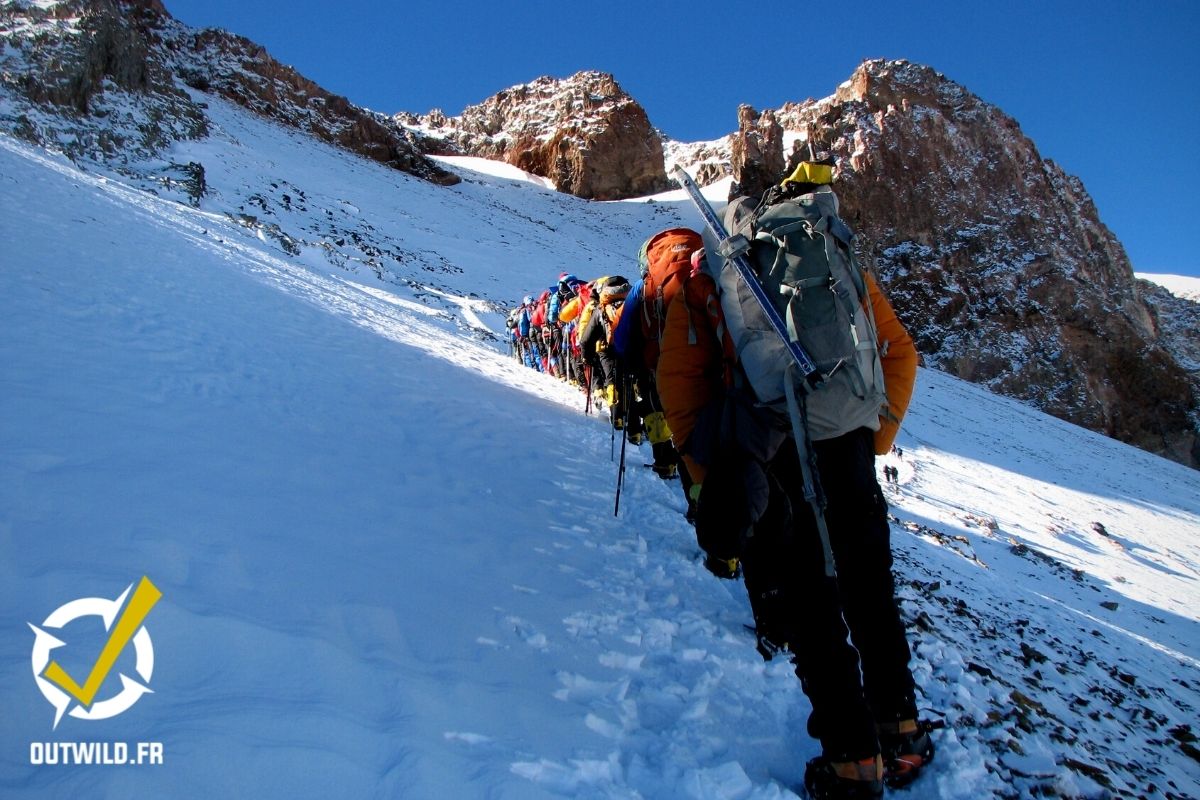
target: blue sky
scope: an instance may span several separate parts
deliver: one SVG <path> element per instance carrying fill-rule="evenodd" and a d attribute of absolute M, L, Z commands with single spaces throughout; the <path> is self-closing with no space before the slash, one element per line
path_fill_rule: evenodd
<path fill-rule="evenodd" d="M 1200 1 L 1116 2 L 1105 0 L 889 2 L 866 0 L 813 15 L 794 2 L 759 0 L 754 17 L 739 10 L 748 4 L 702 0 L 686 3 L 615 0 L 505 3 L 415 0 L 399 3 L 343 0 L 337 4 L 307 0 L 164 0 L 170 13 L 189 25 L 220 27 L 248 37 L 329 90 L 381 112 L 444 110 L 451 115 L 505 88 L 544 75 L 564 77 L 584 68 L 610 72 L 646 108 L 652 123 L 677 140 L 715 139 L 734 130 L 739 102 L 763 108 L 830 95 L 864 58 L 903 58 L 928 64 L 1014 117 L 1043 154 L 1082 179 L 1106 223 L 1124 243 L 1137 271 L 1200 275 L 1194 235 L 1200 222 Z"/>

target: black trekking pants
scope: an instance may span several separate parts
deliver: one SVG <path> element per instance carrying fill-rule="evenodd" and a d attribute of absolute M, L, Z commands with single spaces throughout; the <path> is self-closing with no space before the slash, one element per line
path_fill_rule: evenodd
<path fill-rule="evenodd" d="M 764 511 L 755 523 L 743 551 L 744 576 L 756 614 L 778 644 L 786 642 L 793 653 L 796 670 L 812 706 L 808 732 L 821 741 L 825 755 L 836 762 L 868 758 L 879 752 L 875 723 L 916 718 L 914 681 L 908 666 L 910 651 L 896 601 L 886 504 L 875 475 L 872 431 L 864 428 L 834 439 L 814 443 L 821 484 L 827 497 L 826 519 L 837 570 L 837 579 L 825 577 L 823 554 L 811 507 L 804 498 L 802 476 L 796 450 L 790 438 L 762 469 L 760 485 L 767 493 Z"/>

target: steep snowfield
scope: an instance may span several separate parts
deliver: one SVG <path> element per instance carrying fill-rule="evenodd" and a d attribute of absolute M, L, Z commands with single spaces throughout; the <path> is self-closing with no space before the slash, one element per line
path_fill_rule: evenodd
<path fill-rule="evenodd" d="M 1200 302 L 1200 278 L 1189 276 L 1170 274 L 1135 273 L 1137 277 L 1163 287 L 1179 298 L 1190 300 L 1194 302 Z"/>
<path fill-rule="evenodd" d="M 444 190 L 347 156 L 213 102 L 215 136 L 177 148 L 172 160 L 203 162 L 210 191 L 200 210 L 141 190 L 0 137 L 0 624 L 0 795 L 6 797 L 790 797 L 817 745 L 803 733 L 807 704 L 787 663 L 758 659 L 742 586 L 713 579 L 701 568 L 678 488 L 640 467 L 651 454 L 631 447 L 620 517 L 612 516 L 616 471 L 608 427 L 573 389 L 520 368 L 504 354 L 501 304 L 549 284 L 564 268 L 586 277 L 633 270 L 637 243 L 657 229 L 695 220 L 676 197 L 650 203 L 588 204 L 478 164 L 454 164 L 466 181 Z M 1200 797 L 1195 729 L 1200 698 L 1200 474 L 926 370 L 900 441 L 899 485 L 888 487 L 904 613 L 910 622 L 923 706 L 946 715 L 936 763 L 906 797 Z M 35 626 L 72 598 L 114 598 L 145 574 L 164 592 L 146 622 L 156 654 L 151 690 L 123 715 L 99 722 L 56 716 L 30 671 Z M 165 764 L 132 766 L 31 765 L 31 742 L 163 742 Z M 72 676 L 86 675 L 106 634 L 86 617 L 55 633 L 68 645 L 53 652 Z M 113 695 L 135 667 L 125 652 L 99 695 Z"/>

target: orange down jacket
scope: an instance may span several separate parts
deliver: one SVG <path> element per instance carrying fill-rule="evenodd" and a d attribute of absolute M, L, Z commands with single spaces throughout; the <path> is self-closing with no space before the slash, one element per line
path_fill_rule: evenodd
<path fill-rule="evenodd" d="M 688 440 L 702 411 L 720 397 L 731 381 L 736 358 L 727 332 L 715 284 L 708 275 L 701 273 L 689 279 L 667 308 L 659 347 L 660 351 L 656 374 L 657 384 L 672 437 L 694 482 L 701 483 L 707 469 L 688 454 Z M 911 338 L 873 278 L 867 273 L 866 280 L 877 329 L 888 403 L 880 409 L 880 429 L 874 434 L 875 452 L 881 455 L 889 451 L 911 399 L 919 357 Z"/>

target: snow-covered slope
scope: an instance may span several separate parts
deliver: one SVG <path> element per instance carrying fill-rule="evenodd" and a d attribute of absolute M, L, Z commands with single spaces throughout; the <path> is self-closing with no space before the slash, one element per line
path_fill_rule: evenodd
<path fill-rule="evenodd" d="M 215 103 L 213 138 L 176 146 L 172 161 L 203 160 L 210 190 L 199 210 L 0 137 L 0 578 L 0 795 L 6 797 L 789 797 L 816 745 L 803 733 L 807 704 L 787 664 L 757 657 L 742 586 L 713 579 L 700 567 L 678 489 L 637 466 L 651 455 L 633 449 L 619 518 L 612 515 L 616 471 L 608 428 L 565 386 L 520 368 L 503 353 L 500 306 L 571 270 L 587 276 L 632 271 L 637 244 L 652 231 L 695 219 L 679 202 L 593 204 L 454 164 L 466 180 L 449 190 L 404 177 Z M 946 715 L 937 760 L 911 798 L 1200 796 L 1195 730 L 1200 697 L 1200 476 L 1193 472 L 927 370 L 901 439 L 900 484 L 890 489 L 899 575 L 924 705 Z M 156 654 L 151 690 L 124 714 L 101 722 L 54 716 L 30 670 L 34 631 L 56 607 L 79 597 L 113 598 L 145 574 L 164 592 L 146 621 Z M 130 766 L 31 765 L 31 744 L 63 741 L 162 742 L 165 764 Z M 71 675 L 86 675 L 104 638 L 99 621 L 80 618 L 61 631 L 56 656 Z M 331 257 L 322 240 L 360 235 L 361 258 Z M 98 696 L 113 695 L 135 656 L 125 652 Z"/>
<path fill-rule="evenodd" d="M 1163 287 L 1179 298 L 1185 299 L 1200 303 L 1200 278 L 1190 276 L 1167 274 L 1136 273 L 1136 277 Z"/>

